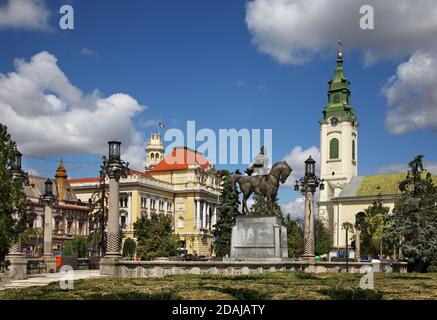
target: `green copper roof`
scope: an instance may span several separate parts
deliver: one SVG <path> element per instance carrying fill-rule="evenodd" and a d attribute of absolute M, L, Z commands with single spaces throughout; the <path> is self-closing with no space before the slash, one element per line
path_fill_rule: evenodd
<path fill-rule="evenodd" d="M 340 46 L 337 59 L 337 66 L 334 73 L 333 79 L 328 82 L 329 86 L 328 95 L 328 103 L 323 111 L 324 121 L 331 117 L 335 116 L 339 118 L 348 118 L 355 122 L 356 118 L 356 111 L 351 107 L 350 102 L 350 81 L 346 78 L 343 66 L 343 61 L 342 44 L 343 43 L 339 42 Z"/>
<path fill-rule="evenodd" d="M 349 184 L 345 185 L 339 197 L 341 198 L 350 197 L 372 196 L 383 195 L 391 195 L 400 193 L 399 187 L 399 183 L 405 179 L 407 173 L 397 173 L 393 174 L 381 174 L 377 175 L 365 176 L 354 177 Z M 433 181 L 437 184 L 437 176 L 432 176 Z"/>

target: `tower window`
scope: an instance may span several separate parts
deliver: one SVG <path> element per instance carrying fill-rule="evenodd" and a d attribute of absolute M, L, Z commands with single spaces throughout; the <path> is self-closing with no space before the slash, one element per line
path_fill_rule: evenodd
<path fill-rule="evenodd" d="M 335 94 L 334 97 L 334 103 L 340 103 L 340 98 L 338 94 Z"/>
<path fill-rule="evenodd" d="M 339 159 L 339 140 L 336 138 L 334 138 L 330 140 L 330 149 L 329 147 L 330 153 L 330 159 Z"/>
<path fill-rule="evenodd" d="M 356 154 L 356 150 L 355 152 L 356 147 L 355 144 L 355 140 L 352 140 L 352 160 L 355 161 L 356 159 L 355 160 Z"/>

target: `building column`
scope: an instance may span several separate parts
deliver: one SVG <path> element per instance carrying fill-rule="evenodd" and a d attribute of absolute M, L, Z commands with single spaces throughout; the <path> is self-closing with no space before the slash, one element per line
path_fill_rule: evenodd
<path fill-rule="evenodd" d="M 151 212 L 151 198 L 148 196 L 147 195 L 146 202 L 146 208 L 147 216 L 150 220 Z"/>
<path fill-rule="evenodd" d="M 209 229 L 210 229 L 210 228 L 211 222 L 210 224 L 211 215 L 210 210 L 211 206 L 209 202 L 207 202 L 207 213 L 206 228 Z"/>
<path fill-rule="evenodd" d="M 211 229 L 217 222 L 217 215 L 216 217 L 217 211 L 217 207 L 215 203 L 213 206 L 213 212 L 211 220 Z"/>
<path fill-rule="evenodd" d="M 128 202 L 127 207 L 128 215 L 126 221 L 126 225 L 129 230 L 131 228 L 132 212 L 132 192 L 128 192 Z"/>
<path fill-rule="evenodd" d="M 203 203 L 203 211 L 202 228 L 204 228 L 205 230 L 207 223 L 207 213 L 206 209 L 207 207 L 207 203 L 205 200 Z"/>
<path fill-rule="evenodd" d="M 200 199 L 198 198 L 194 201 L 196 201 L 195 222 L 195 228 L 199 228 L 201 227 L 200 222 L 200 217 L 201 213 L 200 208 Z"/>

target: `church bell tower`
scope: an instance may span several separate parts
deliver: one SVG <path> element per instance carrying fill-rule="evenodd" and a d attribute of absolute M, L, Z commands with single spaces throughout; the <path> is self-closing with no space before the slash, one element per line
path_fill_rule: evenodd
<path fill-rule="evenodd" d="M 333 220 L 334 213 L 331 199 L 336 197 L 341 191 L 344 185 L 350 182 L 353 177 L 357 176 L 358 156 L 358 123 L 355 109 L 351 107 L 350 100 L 350 81 L 347 80 L 343 67 L 343 60 L 342 43 L 340 39 L 336 67 L 333 78 L 328 82 L 329 86 L 328 93 L 328 103 L 322 112 L 324 116 L 320 122 L 320 154 L 321 178 L 325 179 L 326 183 L 325 190 L 320 192 L 319 211 L 319 217 L 323 219 L 331 225 Z"/>

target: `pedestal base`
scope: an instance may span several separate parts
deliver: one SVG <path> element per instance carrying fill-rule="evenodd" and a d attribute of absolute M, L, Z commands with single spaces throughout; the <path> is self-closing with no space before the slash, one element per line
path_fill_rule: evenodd
<path fill-rule="evenodd" d="M 9 272 L 8 272 L 12 280 L 22 280 L 27 279 L 27 259 L 21 255 L 6 255 L 5 259 L 10 262 L 9 268 Z"/>
<path fill-rule="evenodd" d="M 100 274 L 103 275 L 108 275 L 114 277 L 118 277 L 120 276 L 119 271 L 119 267 L 117 263 L 120 259 L 121 261 L 121 256 L 119 255 L 114 255 L 108 256 L 108 255 L 103 257 L 100 261 Z"/>
<path fill-rule="evenodd" d="M 44 261 L 46 268 L 46 273 L 55 273 L 56 271 L 56 258 L 51 255 L 49 256 L 43 256 Z"/>
<path fill-rule="evenodd" d="M 236 223 L 232 228 L 231 243 L 231 259 L 252 259 L 250 260 L 281 259 L 288 258 L 287 231 L 278 217 L 274 216 L 237 216 Z"/>
<path fill-rule="evenodd" d="M 315 256 L 313 255 L 304 255 L 300 258 L 304 261 L 312 264 L 316 263 L 315 262 Z"/>

